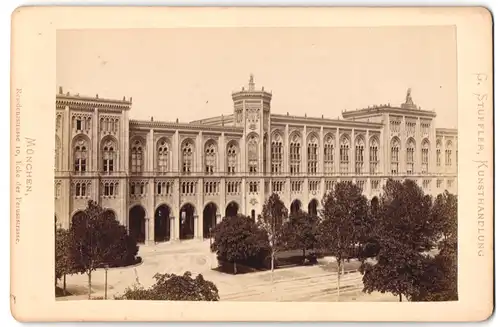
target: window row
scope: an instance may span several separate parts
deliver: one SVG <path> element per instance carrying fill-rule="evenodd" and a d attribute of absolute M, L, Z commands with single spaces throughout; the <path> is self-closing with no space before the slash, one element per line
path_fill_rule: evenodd
<path fill-rule="evenodd" d="M 86 198 L 90 197 L 92 190 L 92 183 L 89 181 L 83 181 L 81 182 L 77 182 L 72 184 L 72 193 L 74 197 L 81 198 Z M 106 197 L 114 197 L 118 195 L 119 191 L 119 183 L 116 181 L 111 181 L 107 182 L 102 182 L 100 185 L 100 195 Z M 57 197 L 57 192 L 56 195 Z"/>
<path fill-rule="evenodd" d="M 372 140 L 367 151 L 363 140 L 359 138 L 355 141 L 354 156 L 354 174 L 361 174 L 365 172 L 365 155 L 368 155 L 368 173 L 373 174 L 378 173 L 379 161 L 379 146 L 377 141 Z M 100 170 L 107 173 L 116 171 L 118 167 L 118 146 L 113 138 L 105 138 L 101 145 L 101 155 Z M 90 154 L 89 140 L 82 138 L 77 138 L 73 146 L 74 172 L 85 172 L 89 170 Z M 139 173 L 144 171 L 145 163 L 144 145 L 138 140 L 131 145 L 130 162 L 130 172 Z M 347 138 L 343 138 L 340 144 L 339 161 L 340 173 L 346 174 L 350 172 L 351 156 L 350 142 Z M 170 153 L 167 142 L 163 141 L 159 143 L 157 151 L 157 172 L 161 173 L 170 171 Z M 282 143 L 273 141 L 271 149 L 271 173 L 279 173 L 283 171 L 283 155 Z M 218 163 L 217 152 L 214 144 L 209 144 L 206 148 L 204 157 L 205 173 L 210 174 L 217 172 Z M 307 148 L 307 174 L 315 174 L 319 172 L 319 165 L 318 144 L 310 143 Z M 194 171 L 194 152 L 192 143 L 186 143 L 182 148 L 182 172 L 188 174 Z M 297 174 L 301 172 L 301 149 L 299 143 L 291 143 L 290 148 L 290 174 Z M 328 174 L 335 172 L 335 149 L 333 144 L 328 143 L 324 145 L 324 172 Z M 400 159 L 401 143 L 395 137 L 391 142 L 391 172 L 395 174 L 400 172 L 399 163 Z M 406 145 L 406 173 L 415 173 L 414 164 L 416 160 L 415 149 L 415 141 L 411 138 Z M 230 143 L 227 154 L 227 173 L 235 173 L 237 165 L 237 146 Z M 258 165 L 257 146 L 256 141 L 249 144 L 249 149 L 254 152 L 249 152 L 248 163 L 250 173 L 256 173 Z M 427 140 L 422 143 L 421 152 L 421 172 L 426 174 L 429 170 L 429 144 Z M 445 150 L 445 166 L 452 166 L 452 145 L 449 141 Z M 436 149 L 436 164 L 440 168 L 442 151 L 439 142 Z M 59 150 L 60 144 L 57 144 L 55 154 L 55 167 L 58 168 L 61 154 Z M 455 154 L 456 165 L 458 163 L 458 152 L 456 149 Z"/>

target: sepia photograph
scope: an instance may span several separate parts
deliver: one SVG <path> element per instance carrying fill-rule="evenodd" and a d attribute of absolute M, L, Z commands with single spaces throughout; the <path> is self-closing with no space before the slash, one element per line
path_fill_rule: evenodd
<path fill-rule="evenodd" d="M 100 299 L 226 301 L 457 301 L 457 185 L 458 157 L 456 39 L 455 28 L 449 27 L 296 28 L 236 28 L 145 30 L 74 30 L 57 32 L 57 69 L 55 151 L 55 287 L 57 300 Z"/>
<path fill-rule="evenodd" d="M 492 16 L 485 8 L 236 8 L 56 7 L 20 7 L 12 17 L 11 138 L 11 311 L 16 320 L 25 322 L 94 321 L 152 321 L 156 322 L 245 321 L 308 322 L 319 321 L 479 321 L 488 319 L 494 310 L 493 247 L 493 131 Z"/>

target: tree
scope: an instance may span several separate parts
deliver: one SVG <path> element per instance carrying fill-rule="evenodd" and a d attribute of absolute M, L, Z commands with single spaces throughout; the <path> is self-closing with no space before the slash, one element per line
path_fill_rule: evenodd
<path fill-rule="evenodd" d="M 271 275 L 272 283 L 274 280 L 274 268 L 276 255 L 282 245 L 283 225 L 288 216 L 288 210 L 277 194 L 273 193 L 266 201 L 263 206 L 262 215 L 258 219 L 258 224 L 261 229 L 265 231 L 268 237 L 271 253 Z"/>
<path fill-rule="evenodd" d="M 322 221 L 319 228 L 319 237 L 320 243 L 327 251 L 332 253 L 336 259 L 338 271 L 338 282 L 337 286 L 338 290 L 338 296 L 340 296 L 340 278 L 341 268 L 345 260 L 349 260 L 354 248 L 362 238 L 362 233 L 364 224 L 363 221 L 367 219 L 368 207 L 366 197 L 362 195 L 361 189 L 354 184 L 349 182 L 342 182 L 335 185 L 334 190 L 325 194 L 322 200 L 322 204 L 323 208 L 320 213 L 322 217 Z"/>
<path fill-rule="evenodd" d="M 248 261 L 262 256 L 268 252 L 269 246 L 267 243 L 267 236 L 264 231 L 260 230 L 254 220 L 249 217 L 238 215 L 234 217 L 224 217 L 220 223 L 216 225 L 213 231 L 214 239 L 210 249 L 217 254 L 217 258 L 221 261 L 228 262 L 233 264 L 233 273 L 237 274 L 237 263 L 248 263 Z"/>
<path fill-rule="evenodd" d="M 63 294 L 66 294 L 66 274 L 73 274 L 73 262 L 71 257 L 70 248 L 71 243 L 69 231 L 58 227 L 55 235 L 55 275 L 56 281 L 62 278 L 63 280 Z"/>
<path fill-rule="evenodd" d="M 370 293 L 375 290 L 383 293 L 388 292 L 398 296 L 401 302 L 403 294 L 410 302 L 419 291 L 421 284 L 429 274 L 431 268 L 432 258 L 426 253 L 436 245 L 437 234 L 434 222 L 431 215 L 432 201 L 430 195 L 425 195 L 421 188 L 413 181 L 406 179 L 403 183 L 389 179 L 384 187 L 384 191 L 381 197 L 380 218 L 377 222 L 376 232 L 380 248 L 374 263 L 364 262 L 359 269 L 363 275 L 364 292 Z"/>
<path fill-rule="evenodd" d="M 90 200 L 86 209 L 80 214 L 76 215 L 73 219 L 69 232 L 71 241 L 70 253 L 74 263 L 76 272 L 82 273 L 86 273 L 88 277 L 88 291 L 89 300 L 91 297 L 91 282 L 92 272 L 103 265 L 118 266 L 133 262 L 138 251 L 137 243 L 135 239 L 127 234 L 126 228 L 116 220 L 110 211 L 105 210 L 94 201 Z"/>
<path fill-rule="evenodd" d="M 378 239 L 377 228 L 379 225 L 378 221 L 381 219 L 380 211 L 381 213 L 379 197 L 375 196 L 370 200 L 367 214 L 366 219 L 360 226 L 359 239 L 359 244 L 357 254 L 358 259 L 363 262 L 369 258 L 375 257 L 380 249 L 380 245 Z"/>
<path fill-rule="evenodd" d="M 169 274 L 157 274 L 153 277 L 156 281 L 154 285 L 148 289 L 142 287 L 137 285 L 131 288 L 127 288 L 122 296 L 114 297 L 118 300 L 134 300 L 191 301 L 219 301 L 219 296 L 217 287 L 213 282 L 206 280 L 200 273 L 193 279 L 191 272 L 187 271 L 183 275 Z"/>
<path fill-rule="evenodd" d="M 457 233 L 458 223 L 457 216 L 458 212 L 457 207 L 458 205 L 457 196 L 452 194 L 445 190 L 443 193 L 438 195 L 435 200 L 432 209 L 432 217 L 436 226 L 437 230 L 442 236 L 442 241 L 440 246 L 444 246 L 446 242 L 452 242 L 452 243 L 457 241 Z"/>
<path fill-rule="evenodd" d="M 436 229 L 440 237 L 440 241 L 438 244 L 439 253 L 433 259 L 426 271 L 424 278 L 417 293 L 413 295 L 413 299 L 417 301 L 451 301 L 458 300 L 457 279 L 457 203 L 458 205 L 457 196 L 446 191 L 438 195 L 435 200 L 432 209 L 433 222 L 437 225 Z"/>
<path fill-rule="evenodd" d="M 300 211 L 292 215 L 288 221 L 284 223 L 283 232 L 283 242 L 286 242 L 285 247 L 288 249 L 302 249 L 304 262 L 306 257 L 306 251 L 309 249 L 314 249 L 318 244 L 318 233 L 319 217 L 315 215 L 309 214 L 301 210 Z"/>

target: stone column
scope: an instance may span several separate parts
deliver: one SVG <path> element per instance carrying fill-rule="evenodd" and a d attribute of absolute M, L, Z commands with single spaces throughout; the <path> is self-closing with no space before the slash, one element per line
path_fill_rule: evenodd
<path fill-rule="evenodd" d="M 169 216 L 168 225 L 170 229 L 169 238 L 170 236 L 170 241 L 175 240 L 175 217 L 172 212 L 170 218 Z"/>
<path fill-rule="evenodd" d="M 335 167 L 334 170 L 337 175 L 340 173 L 340 133 L 339 128 L 336 129 L 335 144 L 335 152 L 334 163 Z"/>
<path fill-rule="evenodd" d="M 150 217 L 145 217 L 145 243 L 147 246 L 150 242 Z"/>

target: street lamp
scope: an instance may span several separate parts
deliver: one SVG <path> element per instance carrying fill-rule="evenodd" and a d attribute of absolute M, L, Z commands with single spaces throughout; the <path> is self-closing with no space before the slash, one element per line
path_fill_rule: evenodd
<path fill-rule="evenodd" d="M 105 291 L 104 298 L 106 301 L 107 297 L 107 275 L 109 267 L 109 266 L 107 263 L 104 267 L 105 271 Z"/>

